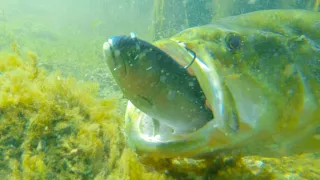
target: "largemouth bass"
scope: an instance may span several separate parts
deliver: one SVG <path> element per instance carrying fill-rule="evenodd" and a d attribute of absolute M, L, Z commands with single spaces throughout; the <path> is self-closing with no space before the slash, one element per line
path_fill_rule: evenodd
<path fill-rule="evenodd" d="M 152 43 L 148 43 L 134 36 L 118 36 L 110 38 L 104 45 L 106 61 L 114 77 L 125 95 L 129 100 L 126 117 L 126 130 L 129 142 L 138 152 L 155 156 L 174 157 L 180 156 L 191 157 L 231 151 L 240 151 L 244 154 L 254 154 L 270 156 L 277 156 L 316 151 L 320 150 L 320 26 L 320 14 L 315 12 L 300 10 L 265 10 L 221 19 L 208 25 L 187 29 L 173 37 Z M 163 82 L 162 72 L 169 73 Z"/>

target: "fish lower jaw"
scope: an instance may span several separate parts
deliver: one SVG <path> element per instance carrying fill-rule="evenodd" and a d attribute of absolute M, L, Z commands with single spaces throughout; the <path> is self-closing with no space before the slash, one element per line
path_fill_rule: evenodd
<path fill-rule="evenodd" d="M 136 150 L 140 154 L 144 154 L 153 155 L 161 157 L 189 157 L 196 156 L 205 152 L 211 151 L 212 146 L 222 147 L 227 146 L 230 142 L 229 137 L 220 129 L 216 121 L 209 121 L 202 127 L 192 132 L 174 132 L 173 129 L 166 125 L 164 126 L 157 121 L 153 119 L 149 116 L 138 109 L 129 101 L 126 114 L 126 134 L 128 139 L 128 143 L 131 148 Z"/>

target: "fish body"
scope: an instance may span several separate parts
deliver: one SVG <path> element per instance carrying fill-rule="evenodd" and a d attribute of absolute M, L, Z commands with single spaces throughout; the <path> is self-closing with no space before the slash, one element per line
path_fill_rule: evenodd
<path fill-rule="evenodd" d="M 127 131 L 129 142 L 138 152 L 156 156 L 173 157 L 181 156 L 190 157 L 197 157 L 205 155 L 233 151 L 240 151 L 244 154 L 272 156 L 278 156 L 317 151 L 320 149 L 320 33 L 320 13 L 302 10 L 265 10 L 221 19 L 208 25 L 190 28 L 170 38 L 161 40 L 153 43 L 147 47 L 156 47 L 162 51 L 157 56 L 164 53 L 169 56 L 168 60 L 176 62 L 177 67 L 187 70 L 186 76 L 190 78 L 195 76 L 214 119 L 204 120 L 192 132 L 186 131 L 176 134 L 171 134 L 164 130 L 158 130 L 158 136 L 144 134 L 140 124 L 156 119 L 154 115 L 150 115 L 129 99 L 126 117 Z M 174 124 L 175 120 L 174 116 L 166 116 L 166 121 Z M 150 127 L 160 126 L 165 121 L 160 120 L 154 123 Z M 184 126 L 189 130 L 191 124 Z M 182 105 L 178 99 L 176 104 Z M 187 122 L 181 118 L 179 122 Z"/>
<path fill-rule="evenodd" d="M 176 62 L 171 57 L 155 46 L 133 36 L 116 36 L 110 38 L 104 47 L 108 65 L 115 79 L 119 85 L 125 97 L 129 99 L 132 103 L 155 120 L 161 121 L 170 127 L 174 133 L 189 132 L 200 127 L 213 118 L 212 113 L 205 104 L 205 97 L 200 86 L 195 77 L 188 74 L 187 70 Z"/>

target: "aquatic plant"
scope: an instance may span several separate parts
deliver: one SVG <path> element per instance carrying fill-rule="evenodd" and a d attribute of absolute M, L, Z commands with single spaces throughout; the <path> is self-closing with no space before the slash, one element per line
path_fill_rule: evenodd
<path fill-rule="evenodd" d="M 96 84 L 84 83 L 80 83 L 71 77 L 63 78 L 59 72 L 49 74 L 45 71 L 37 67 L 37 56 L 33 53 L 29 53 L 27 58 L 23 59 L 17 55 L 13 55 L 1 54 L 0 69 L 1 74 L 0 79 L 0 110 L 1 114 L 0 123 L 0 133 L 2 170 L 3 174 L 16 177 L 22 177 L 26 179 L 34 179 L 39 178 L 43 179 L 55 177 L 72 177 L 76 178 L 85 177 L 93 177 L 99 173 L 101 168 L 105 165 L 109 170 L 113 169 L 116 160 L 120 154 L 120 150 L 123 145 L 120 127 L 121 122 L 119 117 L 114 112 L 115 108 L 114 101 L 110 100 L 96 98 L 94 94 L 97 94 L 98 88 Z"/>
<path fill-rule="evenodd" d="M 110 175 L 120 177 L 137 177 L 144 173 L 143 166 L 134 159 L 134 155 L 128 152 L 122 153 L 124 142 L 121 127 L 122 122 L 115 110 L 116 110 L 115 100 L 98 98 L 98 85 L 94 83 L 81 82 L 71 77 L 63 77 L 60 72 L 49 73 L 37 66 L 37 55 L 30 52 L 23 56 L 18 55 L 17 49 L 13 48 L 16 54 L 0 53 L 0 176 L 6 179 L 78 179 L 89 178 L 106 179 Z M 147 173 L 147 178 L 155 175 L 151 173 Z M 131 168 L 139 168 L 140 170 L 134 172 Z M 120 176 L 120 169 L 126 172 Z"/>

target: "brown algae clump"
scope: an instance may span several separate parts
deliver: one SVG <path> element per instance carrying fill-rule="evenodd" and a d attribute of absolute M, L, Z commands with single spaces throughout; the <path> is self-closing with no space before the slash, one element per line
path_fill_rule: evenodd
<path fill-rule="evenodd" d="M 0 177 L 7 179 L 11 178 L 16 179 L 76 179 L 100 177 L 106 177 L 116 166 L 117 158 L 119 160 L 124 143 L 120 128 L 121 123 L 120 119 L 114 112 L 115 108 L 114 101 L 102 99 L 97 97 L 98 91 L 98 85 L 90 83 L 81 83 L 70 77 L 64 79 L 59 73 L 49 74 L 36 66 L 37 62 L 37 58 L 33 53 L 29 53 L 28 58 L 22 58 L 16 55 L 9 55 L 4 53 L 0 55 Z"/>

